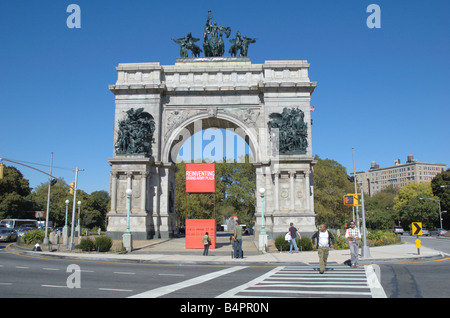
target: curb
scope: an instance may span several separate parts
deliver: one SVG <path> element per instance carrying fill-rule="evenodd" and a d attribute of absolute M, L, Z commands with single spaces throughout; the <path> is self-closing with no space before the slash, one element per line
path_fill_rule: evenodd
<path fill-rule="evenodd" d="M 69 259 L 87 261 L 116 262 L 124 263 L 147 264 L 189 265 L 230 266 L 293 266 L 305 266 L 316 265 L 317 262 L 307 263 L 309 262 L 297 262 L 293 261 L 289 262 L 283 261 L 249 261 L 233 259 L 228 261 L 214 260 L 185 260 L 149 259 L 127 259 L 119 257 L 105 257 L 102 255 L 86 257 L 86 256 L 77 254 L 71 255 L 62 255 L 52 254 L 52 252 L 40 252 L 24 250 L 13 243 L 6 247 L 6 251 L 29 256 L 58 259 Z M 405 263 L 425 261 L 430 261 L 445 258 L 450 255 L 442 252 L 437 252 L 438 254 L 429 256 L 407 257 L 409 258 L 373 259 L 365 259 L 360 257 L 359 261 L 360 265 L 382 264 L 399 263 Z M 335 263 L 341 265 L 345 262 L 329 262 L 330 264 Z"/>

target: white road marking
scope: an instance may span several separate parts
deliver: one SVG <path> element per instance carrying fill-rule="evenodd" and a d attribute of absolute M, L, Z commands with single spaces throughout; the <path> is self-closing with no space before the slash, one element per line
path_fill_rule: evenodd
<path fill-rule="evenodd" d="M 134 275 L 137 273 L 129 272 L 114 272 L 114 274 L 127 275 Z"/>
<path fill-rule="evenodd" d="M 319 297 L 325 295 L 372 296 L 382 295 L 376 282 L 370 286 L 370 276 L 366 276 L 367 268 L 349 271 L 345 268 L 337 268 L 327 271 L 325 275 L 319 275 L 315 269 L 310 267 L 301 268 L 285 267 L 277 267 L 263 275 L 249 282 L 216 296 L 217 298 L 248 297 L 260 297 L 259 294 L 263 297 L 288 297 L 297 297 L 300 295 L 310 295 L 314 297 Z"/>
<path fill-rule="evenodd" d="M 120 289 L 104 288 L 97 288 L 100 290 L 107 291 L 111 291 L 126 292 L 132 292 L 133 290 Z"/>
<path fill-rule="evenodd" d="M 186 275 L 183 274 L 159 274 L 157 275 L 164 276 L 177 276 L 182 277 Z"/>
<path fill-rule="evenodd" d="M 54 271 L 58 271 L 61 269 L 51 268 L 42 268 L 43 270 Z"/>
<path fill-rule="evenodd" d="M 263 275 L 262 275 L 251 281 L 230 290 L 215 297 L 218 298 L 228 298 L 232 297 L 236 294 L 246 289 L 247 288 L 257 284 L 261 282 L 265 279 L 277 272 L 282 270 L 285 267 L 277 267 L 272 270 Z"/>
<path fill-rule="evenodd" d="M 264 289 L 266 290 L 244 290 L 240 291 L 241 293 L 245 292 L 246 293 L 278 293 L 287 294 L 285 293 L 294 294 L 308 294 L 321 295 L 325 294 L 336 295 L 354 295 L 358 296 L 363 295 L 372 295 L 372 293 L 370 292 L 356 292 L 334 291 L 310 291 L 292 290 L 288 291 L 284 290 L 268 290 Z"/>
<path fill-rule="evenodd" d="M 41 287 L 57 288 L 69 288 L 66 286 L 51 285 L 41 285 Z"/>
<path fill-rule="evenodd" d="M 29 269 L 29 267 L 17 266 L 15 267 L 18 269 Z"/>
<path fill-rule="evenodd" d="M 0 285 L 3 285 L 8 286 L 13 284 L 11 283 L 0 283 Z"/>
<path fill-rule="evenodd" d="M 162 296 L 176 291 L 184 288 L 200 284 L 205 282 L 227 274 L 232 273 L 248 267 L 246 266 L 234 266 L 236 267 L 226 268 L 226 269 L 214 272 L 197 277 L 178 283 L 158 288 L 141 293 L 129 297 L 132 298 L 154 298 Z"/>

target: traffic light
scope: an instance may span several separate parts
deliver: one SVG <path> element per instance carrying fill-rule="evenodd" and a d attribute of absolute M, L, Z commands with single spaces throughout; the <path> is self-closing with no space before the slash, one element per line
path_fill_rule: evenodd
<path fill-rule="evenodd" d="M 72 196 L 74 193 L 75 182 L 72 182 L 68 185 L 70 186 L 69 192 Z"/>
<path fill-rule="evenodd" d="M 352 195 L 345 195 L 344 198 L 344 205 L 353 206 L 354 206 L 354 196 Z"/>
<path fill-rule="evenodd" d="M 346 194 L 348 195 L 344 195 L 344 205 L 349 206 L 360 206 L 359 201 L 358 194 Z"/>

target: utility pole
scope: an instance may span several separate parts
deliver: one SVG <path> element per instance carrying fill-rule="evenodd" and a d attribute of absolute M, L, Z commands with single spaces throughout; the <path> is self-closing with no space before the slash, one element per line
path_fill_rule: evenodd
<path fill-rule="evenodd" d="M 49 244 L 48 233 L 48 228 L 49 214 L 50 208 L 49 210 L 50 202 L 50 198 L 52 182 L 52 172 L 53 156 L 53 152 L 51 152 L 51 160 L 49 177 L 48 192 L 47 204 L 46 211 L 45 231 L 44 240 L 43 239 L 43 244 Z"/>

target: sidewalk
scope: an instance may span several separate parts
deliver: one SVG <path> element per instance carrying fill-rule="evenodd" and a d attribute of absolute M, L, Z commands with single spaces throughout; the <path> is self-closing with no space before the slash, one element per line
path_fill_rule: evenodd
<path fill-rule="evenodd" d="M 227 234 L 217 237 L 217 244 L 216 249 L 210 249 L 209 256 L 202 256 L 203 249 L 192 249 L 186 250 L 184 238 L 160 239 L 150 240 L 148 244 L 140 247 L 129 253 L 104 253 L 72 251 L 34 252 L 18 247 L 13 244 L 8 246 L 8 251 L 28 255 L 66 259 L 100 261 L 146 263 L 151 264 L 173 264 L 222 265 L 252 265 L 269 266 L 292 265 L 311 265 L 318 264 L 318 258 L 317 251 L 300 252 L 299 254 L 284 252 L 272 251 L 268 253 L 260 253 L 257 248 L 252 236 L 244 236 L 243 243 L 244 259 L 231 259 L 231 245 Z M 425 247 L 421 247 L 419 256 L 414 244 L 399 244 L 379 247 L 370 247 L 370 257 L 360 257 L 360 264 L 389 263 L 431 260 L 446 257 L 444 253 Z M 329 264 L 341 264 L 350 259 L 350 250 L 331 250 L 328 259 Z"/>

